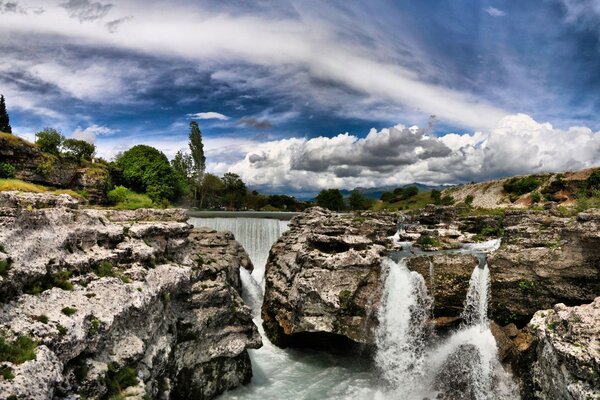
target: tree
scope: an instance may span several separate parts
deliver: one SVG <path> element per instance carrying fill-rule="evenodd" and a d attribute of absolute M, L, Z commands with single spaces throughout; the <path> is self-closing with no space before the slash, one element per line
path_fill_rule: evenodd
<path fill-rule="evenodd" d="M 12 129 L 10 125 L 9 116 L 6 108 L 5 99 L 3 95 L 0 95 L 0 132 L 8 133 L 12 133 Z"/>
<path fill-rule="evenodd" d="M 348 199 L 349 205 L 352 210 L 360 210 L 369 209 L 371 201 L 363 194 L 357 190 L 353 190 L 350 195 Z"/>
<path fill-rule="evenodd" d="M 223 175 L 222 181 L 224 186 L 222 200 L 229 206 L 237 209 L 241 207 L 244 201 L 247 192 L 247 188 L 245 184 L 241 178 L 237 174 L 233 173 L 227 173 Z"/>
<path fill-rule="evenodd" d="M 86 141 L 71 138 L 63 140 L 62 146 L 65 151 L 65 155 L 70 156 L 79 160 L 92 160 L 95 153 L 96 149 L 95 145 Z"/>
<path fill-rule="evenodd" d="M 220 195 L 224 188 L 223 181 L 219 177 L 215 175 L 210 173 L 206 173 L 200 189 L 201 191 L 201 195 L 205 202 L 206 207 L 213 208 L 219 206 Z"/>
<path fill-rule="evenodd" d="M 433 201 L 433 204 L 438 205 L 442 204 L 441 203 L 441 193 L 439 190 L 433 189 L 430 193 L 431 200 Z"/>
<path fill-rule="evenodd" d="M 141 193 L 147 193 L 150 198 L 155 202 L 160 202 L 165 199 L 170 200 L 176 200 L 181 194 L 181 190 L 178 177 L 164 154 L 155 148 L 147 145 L 137 145 L 117 156 L 116 163 L 118 167 L 122 170 L 123 181 L 127 187 Z"/>
<path fill-rule="evenodd" d="M 322 207 L 327 208 L 334 211 L 339 211 L 343 208 L 344 204 L 343 198 L 342 194 L 339 189 L 325 189 L 320 191 L 316 198 L 317 204 Z"/>
<path fill-rule="evenodd" d="M 58 156 L 61 154 L 59 149 L 64 139 L 64 138 L 56 129 L 50 128 L 43 128 L 45 129 L 35 134 L 36 140 L 35 142 L 39 147 L 41 151 Z"/>
<path fill-rule="evenodd" d="M 195 180 L 194 191 L 194 202 L 197 202 L 197 190 L 201 187 L 204 177 L 206 159 L 204 153 L 201 132 L 199 127 L 196 121 L 190 121 L 189 146 L 191 152 L 191 156 L 193 160 Z M 203 198 L 200 202 L 200 207 L 202 207 Z"/>
<path fill-rule="evenodd" d="M 191 189 L 194 185 L 193 161 L 191 156 L 189 154 L 185 153 L 180 150 L 176 154 L 174 158 L 171 162 L 171 165 L 178 179 L 182 194 L 186 196 L 190 193 Z"/>

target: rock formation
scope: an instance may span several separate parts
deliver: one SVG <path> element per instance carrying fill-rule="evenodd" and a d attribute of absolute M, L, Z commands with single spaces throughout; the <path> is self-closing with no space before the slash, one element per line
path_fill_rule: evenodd
<path fill-rule="evenodd" d="M 26 181 L 48 186 L 59 188 L 79 190 L 86 193 L 87 199 L 92 203 L 101 204 L 106 202 L 106 188 L 108 184 L 109 172 L 105 166 L 88 162 L 85 166 L 74 160 L 67 158 L 61 158 L 41 152 L 36 145 L 13 135 L 0 134 L 0 162 L 8 163 L 16 167 L 16 178 Z"/>
<path fill-rule="evenodd" d="M 252 321 L 251 310 L 242 302 L 239 268 L 252 268 L 249 258 L 230 233 L 191 229 L 182 210 L 140 210 L 124 212 L 104 210 L 79 209 L 69 196 L 31 195 L 6 192 L 0 194 L 0 346 L 15 350 L 0 353 L 0 399 L 103 398 L 118 395 L 146 398 L 206 399 L 249 381 L 251 376 L 250 362 L 246 349 L 261 347 L 261 339 Z M 33 354 L 27 355 L 27 347 L 33 348 Z"/>

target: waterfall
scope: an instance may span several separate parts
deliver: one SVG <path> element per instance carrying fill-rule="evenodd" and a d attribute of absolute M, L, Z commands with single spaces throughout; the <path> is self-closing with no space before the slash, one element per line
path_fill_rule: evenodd
<path fill-rule="evenodd" d="M 487 262 L 483 262 L 483 267 L 475 267 L 470 278 L 469 286 L 461 317 L 466 325 L 470 326 L 478 324 L 481 329 L 487 329 L 487 323 L 488 294 L 489 288 L 489 270 Z"/>
<path fill-rule="evenodd" d="M 230 231 L 234 234 L 235 238 L 244 248 L 248 254 L 254 266 L 254 270 L 252 274 L 254 280 L 262 284 L 264 276 L 265 267 L 269 253 L 271 247 L 284 232 L 287 231 L 289 222 L 275 219 L 255 218 L 190 218 L 190 222 L 196 227 L 208 227 L 220 231 Z"/>
<path fill-rule="evenodd" d="M 443 398 L 480 400 L 503 399 L 515 399 L 517 391 L 498 360 L 496 342 L 488 326 L 487 309 L 489 282 L 489 270 L 486 263 L 475 266 L 470 279 L 468 292 L 464 302 L 463 325 L 447 337 L 428 347 L 425 342 L 428 338 L 426 326 L 427 320 L 431 315 L 432 302 L 424 283 L 424 278 L 419 274 L 408 270 L 404 258 L 397 263 L 385 258 L 382 264 L 382 275 L 385 282 L 379 317 L 380 325 L 377 332 L 377 346 L 376 363 L 388 387 L 385 393 L 380 392 L 378 398 L 388 399 L 397 397 L 407 399 L 435 398 L 441 394 Z"/>
<path fill-rule="evenodd" d="M 428 295 L 423 277 L 418 273 L 409 271 L 404 261 L 396 263 L 389 259 L 384 259 L 382 265 L 384 284 L 384 291 L 382 301 L 382 306 L 378 315 L 380 323 L 377 333 L 378 349 L 376 356 L 376 362 L 385 380 L 395 389 L 408 393 L 414 388 L 414 381 L 420 374 L 422 361 L 421 357 L 425 342 L 425 329 L 431 307 L 431 300 Z"/>

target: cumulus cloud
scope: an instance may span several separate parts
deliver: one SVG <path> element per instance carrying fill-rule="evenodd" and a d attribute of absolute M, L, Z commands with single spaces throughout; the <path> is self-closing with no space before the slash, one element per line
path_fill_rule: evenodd
<path fill-rule="evenodd" d="M 188 114 L 188 117 L 204 120 L 215 119 L 223 121 L 225 121 L 231 119 L 227 116 L 217 112 L 200 112 L 198 113 L 192 114 Z"/>
<path fill-rule="evenodd" d="M 86 141 L 90 143 L 95 143 L 97 136 L 108 136 L 113 134 L 118 131 L 105 126 L 94 124 L 84 129 L 78 126 L 71 136 L 73 138 Z"/>
<path fill-rule="evenodd" d="M 69 17 L 77 19 L 81 22 L 98 20 L 103 18 L 110 10 L 114 6 L 111 4 L 105 4 L 98 2 L 93 2 L 89 0 L 70 0 L 67 2 L 60 5 L 67 10 Z"/>
<path fill-rule="evenodd" d="M 566 130 L 557 129 L 548 123 L 539 123 L 523 113 L 505 117 L 492 129 L 487 132 L 476 132 L 469 134 L 450 133 L 439 137 L 430 136 L 425 129 L 407 128 L 401 125 L 376 131 L 372 130 L 362 139 L 348 133 L 341 134 L 331 138 L 322 137 L 309 139 L 295 138 L 257 144 L 245 155 L 244 159 L 232 165 L 227 169 L 239 174 L 252 185 L 270 185 L 293 188 L 299 190 L 342 187 L 393 185 L 418 181 L 426 183 L 458 183 L 510 175 L 587 168 L 598 164 L 600 157 L 600 132 L 594 132 L 584 127 L 573 127 Z"/>
<path fill-rule="evenodd" d="M 485 11 L 487 13 L 491 16 L 494 17 L 502 17 L 506 16 L 506 12 L 503 11 L 497 8 L 493 7 L 489 6 L 491 7 L 486 8 Z"/>

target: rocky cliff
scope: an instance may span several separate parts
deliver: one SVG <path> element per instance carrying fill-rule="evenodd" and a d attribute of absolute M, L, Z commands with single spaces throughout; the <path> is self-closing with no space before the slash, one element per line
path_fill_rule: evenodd
<path fill-rule="evenodd" d="M 492 329 L 498 344 L 500 357 L 522 374 L 525 397 L 535 398 L 532 391 L 535 386 L 527 372 L 533 362 L 551 368 L 552 362 L 543 363 L 549 345 L 535 346 L 536 340 L 528 328 L 523 329 L 538 310 L 548 309 L 559 303 L 575 306 L 591 302 L 600 291 L 600 211 L 592 210 L 568 218 L 553 211 L 509 211 L 500 215 L 462 215 L 451 207 L 428 208 L 411 214 L 335 214 L 316 207 L 291 220 L 289 231 L 272 247 L 266 270 L 266 289 L 262 312 L 266 335 L 278 346 L 353 347 L 357 345 L 375 345 L 374 335 L 383 284 L 380 274 L 382 256 L 395 257 L 399 249 L 396 241 L 389 239 L 401 226 L 397 239 L 413 243 L 412 252 L 406 260 L 408 268 L 420 273 L 434 302 L 432 323 L 440 329 L 459 322 L 473 269 L 481 262 L 488 262 L 491 275 L 489 313 L 494 323 Z M 476 240 L 502 235 L 501 247 L 482 260 L 469 252 L 454 250 L 468 243 L 476 248 Z M 600 328 L 597 322 L 587 324 L 587 337 L 597 345 Z M 557 329 L 554 340 L 571 341 Z"/>
<path fill-rule="evenodd" d="M 82 164 L 78 161 L 63 157 L 58 157 L 44 153 L 34 144 L 13 135 L 0 133 L 0 162 L 12 164 L 16 169 L 16 178 L 26 181 L 53 187 L 79 190 L 85 193 L 90 202 L 97 204 L 102 204 L 106 202 L 106 192 L 109 176 L 108 168 L 102 164 L 86 162 Z"/>
<path fill-rule="evenodd" d="M 70 196 L 31 195 L 6 192 L 0 195 L 0 399 L 96 398 L 103 399 L 118 395 L 137 398 L 207 399 L 227 389 L 249 382 L 251 375 L 250 361 L 246 349 L 261 347 L 261 338 L 252 320 L 250 309 L 242 302 L 239 268 L 252 268 L 249 258 L 230 233 L 191 229 L 182 210 L 139 210 L 127 212 L 81 209 Z"/>

